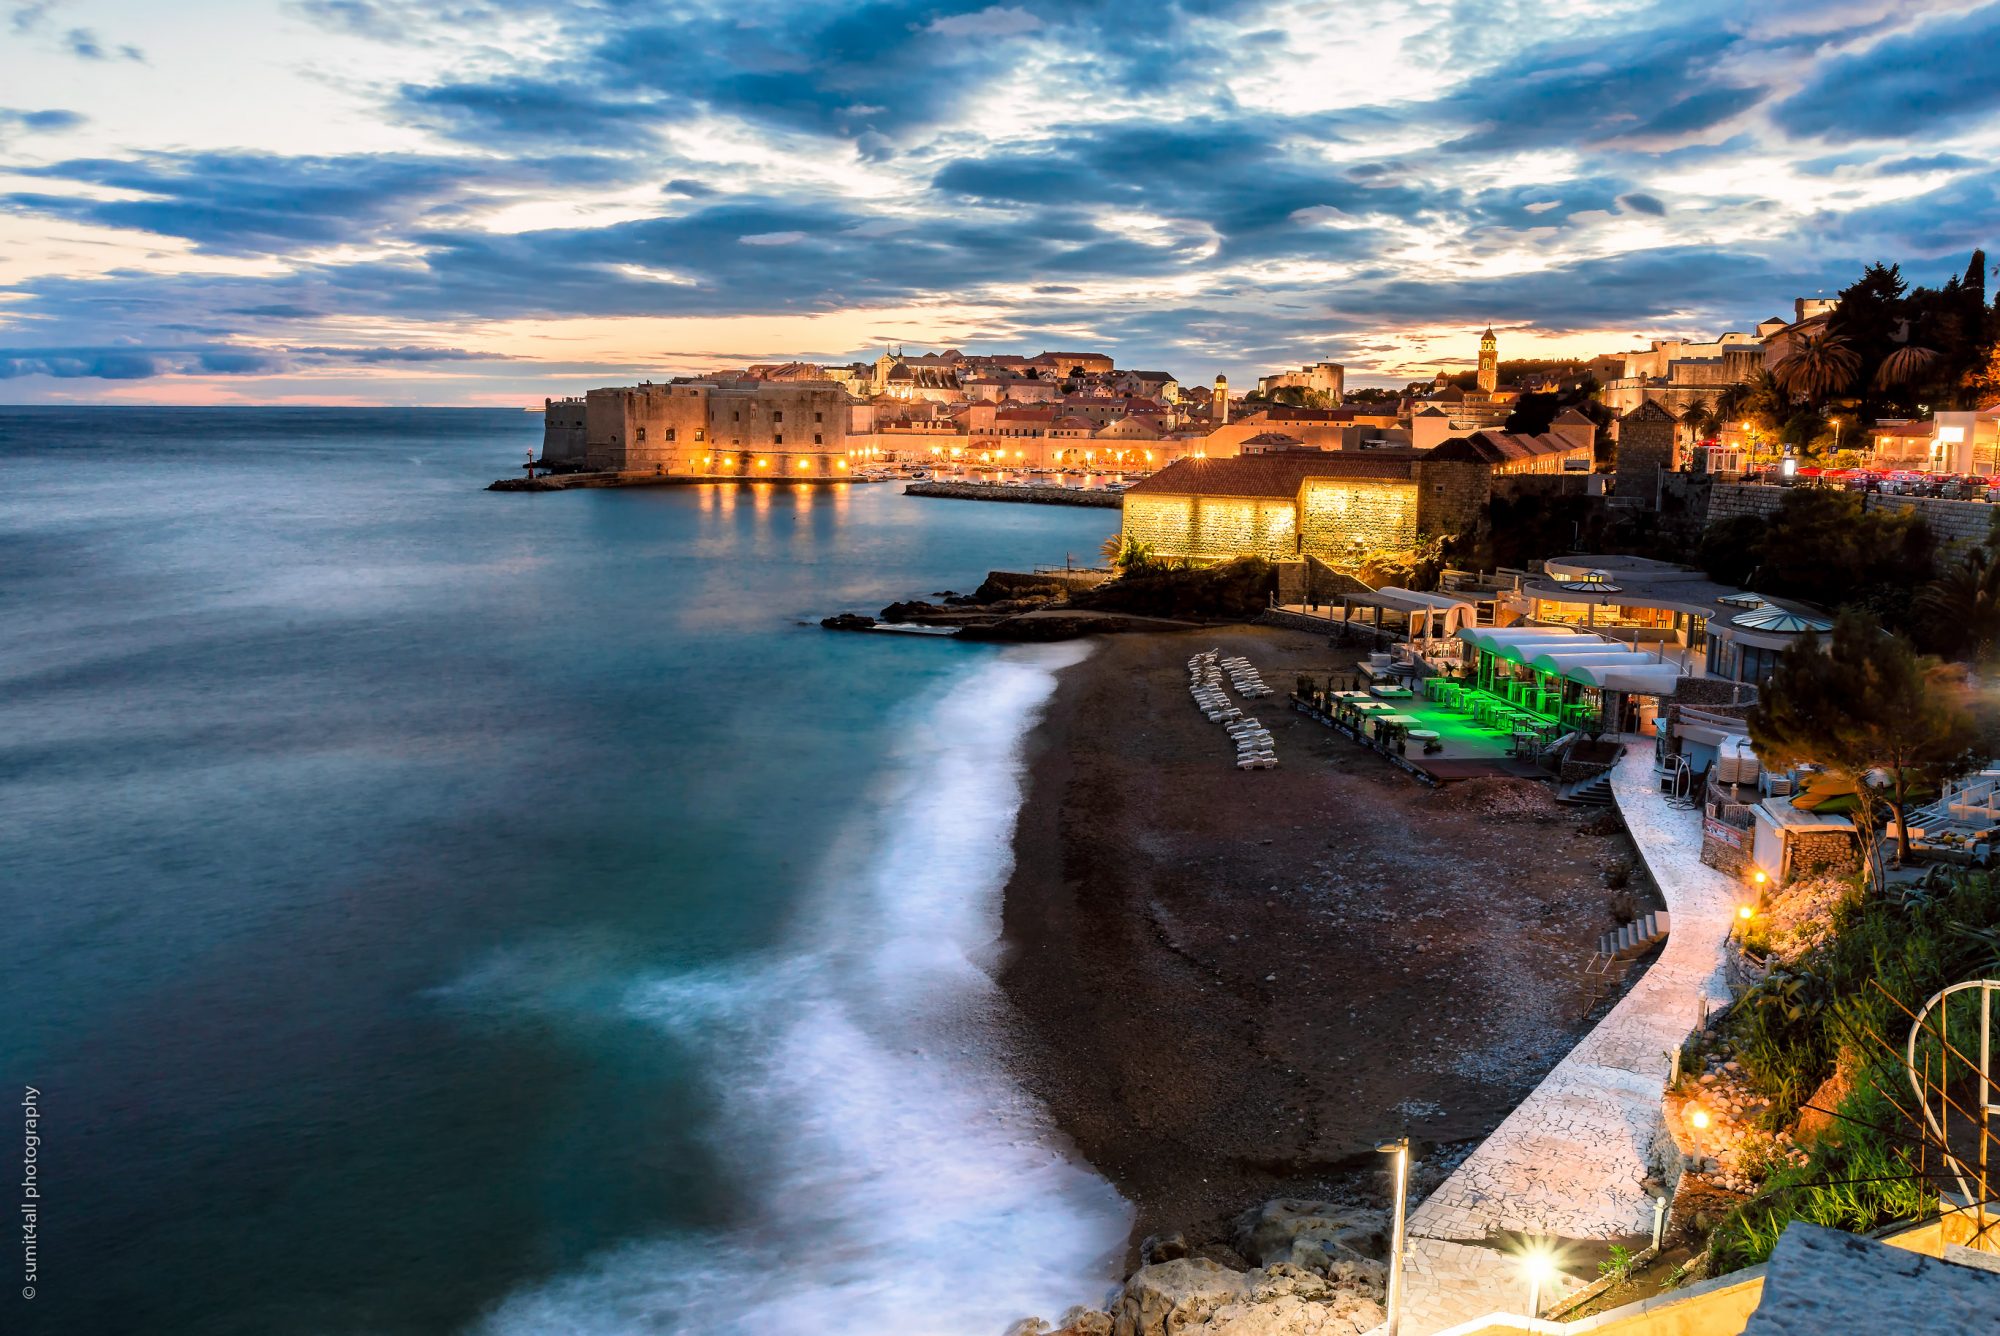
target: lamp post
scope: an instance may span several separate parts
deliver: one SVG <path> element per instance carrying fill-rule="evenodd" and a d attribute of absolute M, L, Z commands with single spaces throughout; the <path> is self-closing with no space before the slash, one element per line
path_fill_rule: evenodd
<path fill-rule="evenodd" d="M 1529 1282 L 1529 1296 L 1527 1314 L 1530 1318 L 1539 1318 L 1542 1292 L 1545 1283 L 1553 1278 L 1556 1270 L 1553 1257 L 1546 1244 L 1537 1244 L 1522 1255 L 1522 1264 Z"/>
<path fill-rule="evenodd" d="M 1403 1284 L 1403 1262 L 1405 1247 L 1405 1215 L 1409 1162 L 1409 1138 L 1405 1135 L 1392 1141 L 1380 1143 L 1376 1150 L 1392 1156 L 1393 1207 L 1391 1245 L 1386 1293 L 1386 1320 L 1381 1330 L 1384 1336 L 1398 1336 L 1401 1313 Z"/>

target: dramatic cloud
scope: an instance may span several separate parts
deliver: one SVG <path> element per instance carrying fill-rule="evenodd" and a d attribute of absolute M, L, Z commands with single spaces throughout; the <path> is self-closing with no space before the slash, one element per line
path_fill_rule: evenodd
<path fill-rule="evenodd" d="M 1970 13 L 1927 22 L 1854 53 L 1831 59 L 1815 70 L 1802 89 L 1776 106 L 1773 119 L 1789 133 L 1841 142 L 1863 139 L 1912 141 L 1938 129 L 1982 121 L 2000 107 L 2000 82 L 1993 77 L 1994 59 L 2000 52 L 2000 5 L 1991 5 Z"/>
<path fill-rule="evenodd" d="M 1744 328 L 1801 294 L 1838 287 L 1876 257 L 1925 279 L 1958 270 L 2000 210 L 2000 93 L 1983 56 L 2000 47 L 2000 4 L 1795 0 L 1558 6 L 1474 0 L 1431 11 L 1385 0 L 1174 0 L 1141 8 L 1104 0 L 775 0 L 749 10 L 724 0 L 292 0 L 283 48 L 244 52 L 242 69 L 289 80 L 293 97 L 180 69 L 156 17 L 101 40 L 81 2 L 10 0 L 7 27 L 68 75 L 21 82 L 0 112 L 0 241 L 0 374 L 15 395 L 75 395 L 80 381 L 225 382 L 236 396 L 266 383 L 300 395 L 336 375 L 437 398 L 502 393 L 534 400 L 555 381 L 727 363 L 731 338 L 759 356 L 854 356 L 878 339 L 988 346 L 1109 343 L 1127 363 L 1240 376 L 1326 356 L 1348 360 L 1351 380 L 1391 379 L 1469 354 L 1471 334 L 1490 320 L 1514 349 L 1606 350 L 1638 338 Z M 174 23 L 219 23 L 218 0 L 187 0 Z"/>

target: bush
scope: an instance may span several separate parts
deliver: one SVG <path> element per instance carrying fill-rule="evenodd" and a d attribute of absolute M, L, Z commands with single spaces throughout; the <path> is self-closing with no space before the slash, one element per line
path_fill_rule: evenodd
<path fill-rule="evenodd" d="M 1276 572 L 1271 563 L 1259 558 L 1244 558 L 1201 568 L 1164 569 L 1154 566 L 1128 568 L 1121 578 L 1071 596 L 1072 608 L 1189 620 L 1247 620 L 1265 611 L 1276 586 Z"/>
<path fill-rule="evenodd" d="M 1790 1125 L 1844 1059 L 1856 1076 L 1830 1130 L 1812 1146 L 1807 1164 L 1776 1166 L 1759 1196 L 1736 1210 L 1717 1229 L 1710 1244 L 1724 1271 L 1762 1261 L 1793 1218 L 1857 1232 L 1894 1220 L 1919 1218 L 1935 1207 L 1936 1192 L 1920 1175 L 1915 1129 L 1882 1092 L 1908 1089 L 1900 1049 L 1914 1010 L 1941 987 L 1990 973 L 2000 964 L 2000 882 L 1990 875 L 1967 875 L 1930 894 L 1846 901 L 1834 909 L 1836 932 L 1825 944 L 1776 969 L 1731 1011 L 1721 1027 L 1744 1070 L 1773 1102 L 1768 1121 L 1774 1126 Z"/>

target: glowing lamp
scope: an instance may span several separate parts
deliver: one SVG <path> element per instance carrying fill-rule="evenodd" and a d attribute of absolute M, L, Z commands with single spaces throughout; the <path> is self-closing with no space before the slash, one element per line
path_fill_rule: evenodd
<path fill-rule="evenodd" d="M 1697 1106 L 1690 1113 L 1688 1119 L 1691 1126 L 1698 1130 L 1707 1129 L 1711 1124 L 1711 1117 L 1705 1109 Z"/>
<path fill-rule="evenodd" d="M 1764 871 L 1759 870 L 1754 873 L 1753 881 L 1760 886 L 1765 885 L 1768 879 L 1767 875 Z"/>
<path fill-rule="evenodd" d="M 757 467 L 761 469 L 768 468 L 770 462 L 766 459 L 759 459 L 757 462 Z"/>
<path fill-rule="evenodd" d="M 811 463 L 809 459 L 801 458 L 797 462 L 797 468 L 801 471 L 805 471 L 811 467 Z"/>

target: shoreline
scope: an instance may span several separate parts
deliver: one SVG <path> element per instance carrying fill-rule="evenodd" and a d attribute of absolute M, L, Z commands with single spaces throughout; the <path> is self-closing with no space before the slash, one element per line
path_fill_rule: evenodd
<path fill-rule="evenodd" d="M 1432 789 L 1285 709 L 1281 695 L 1297 672 L 1334 669 L 1343 656 L 1320 637 L 1278 628 L 1237 626 L 1108 638 L 1059 675 L 1056 692 L 1024 745 L 1025 778 L 1004 905 L 1002 985 L 1015 1016 L 1014 1072 L 1080 1154 L 1136 1206 L 1133 1239 L 1183 1232 L 1196 1247 L 1227 1242 L 1234 1217 L 1272 1197 L 1372 1196 L 1379 1138 L 1407 1130 L 1424 1145 L 1468 1144 L 1490 1132 L 1591 1025 L 1579 968 L 1613 917 L 1602 869 L 1633 851 L 1603 812 L 1561 807 L 1536 780 L 1475 780 Z M 1279 692 L 1254 710 L 1276 736 L 1278 771 L 1236 772 L 1223 734 L 1187 703 L 1185 658 L 1210 646 L 1247 655 Z"/>

